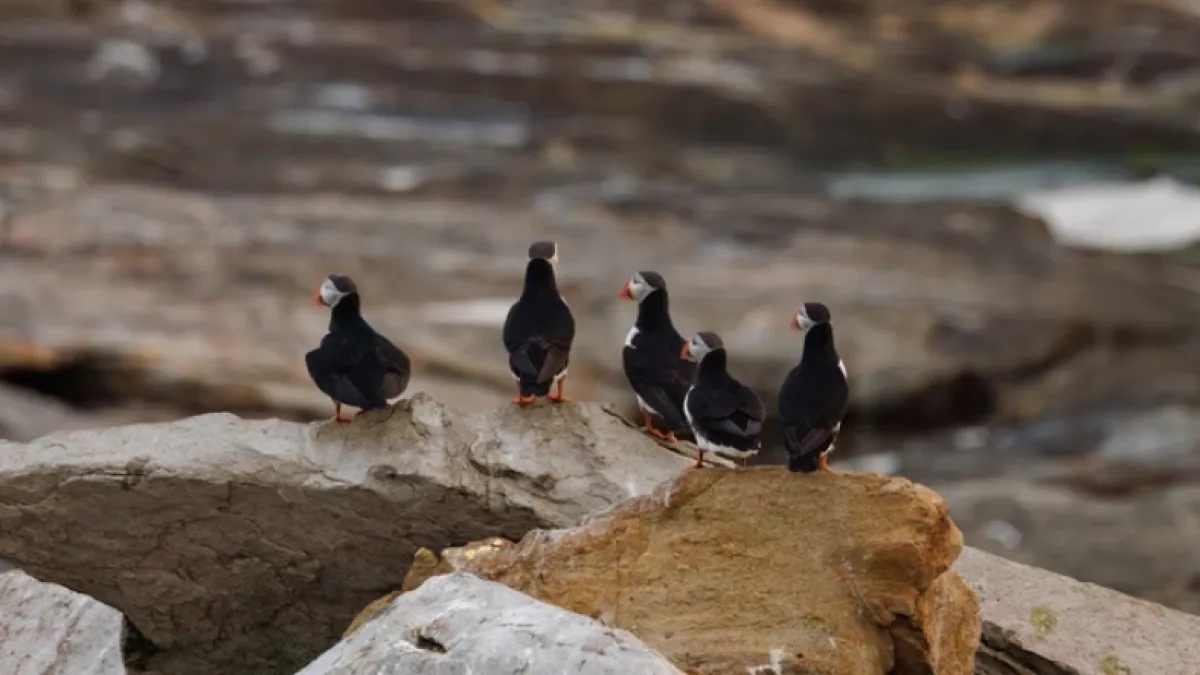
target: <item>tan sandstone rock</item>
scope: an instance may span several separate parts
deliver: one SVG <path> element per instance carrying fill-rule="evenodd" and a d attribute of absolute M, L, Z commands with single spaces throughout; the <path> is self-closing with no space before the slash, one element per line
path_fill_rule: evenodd
<path fill-rule="evenodd" d="M 975 675 L 1195 675 L 1200 672 L 1200 617 L 1182 613 L 1098 586 L 1002 559 L 978 550 L 966 549 L 954 567 L 981 596 L 983 635 Z"/>
<path fill-rule="evenodd" d="M 688 673 L 714 675 L 774 672 L 783 675 L 970 675 L 980 634 L 977 598 L 950 567 L 962 549 L 962 538 L 938 495 L 906 480 L 863 474 L 797 476 L 777 467 L 742 470 L 710 469 L 690 471 L 645 495 L 588 518 L 579 528 L 532 532 L 518 543 L 498 548 L 494 542 L 447 552 L 442 566 L 424 564 L 425 572 L 436 574 L 450 568 L 466 570 L 637 635 Z M 416 566 L 405 587 L 419 586 L 421 570 Z"/>

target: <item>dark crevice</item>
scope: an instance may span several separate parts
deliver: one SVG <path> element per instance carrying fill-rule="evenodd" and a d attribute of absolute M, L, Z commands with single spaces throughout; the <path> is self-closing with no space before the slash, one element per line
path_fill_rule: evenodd
<path fill-rule="evenodd" d="M 151 659 L 162 650 L 151 641 L 131 622 L 125 617 L 124 622 L 124 632 L 122 648 L 126 668 L 131 672 L 137 672 L 146 669 Z"/>
<path fill-rule="evenodd" d="M 1010 636 L 1010 632 L 985 621 L 975 667 L 975 675 L 1080 675 L 1075 669 L 1063 666 L 1040 655 L 1021 647 L 1016 639 Z"/>
<path fill-rule="evenodd" d="M 444 645 L 434 639 L 417 631 L 414 643 L 419 649 L 445 654 L 447 650 Z"/>
<path fill-rule="evenodd" d="M 316 419 L 311 411 L 294 408 L 282 408 L 269 404 L 251 387 L 231 385 L 212 385 L 201 381 L 186 379 L 169 380 L 155 375 L 140 364 L 115 354 L 100 352 L 82 352 L 69 358 L 45 365 L 33 366 L 23 365 L 0 368 L 0 382 L 56 399 L 72 408 L 82 411 L 94 411 L 128 406 L 149 405 L 174 409 L 184 416 L 215 412 L 230 412 L 245 417 L 276 417 L 298 421 L 309 421 Z"/>

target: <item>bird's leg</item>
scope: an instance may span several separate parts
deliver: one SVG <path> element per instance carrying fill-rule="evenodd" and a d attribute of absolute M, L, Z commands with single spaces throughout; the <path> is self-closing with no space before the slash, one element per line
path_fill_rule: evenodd
<path fill-rule="evenodd" d="M 702 468 L 703 464 L 704 450 L 698 450 L 698 453 L 696 461 L 695 468 Z"/>
<path fill-rule="evenodd" d="M 547 396 L 548 399 L 556 403 L 570 402 L 572 399 L 564 394 L 565 377 L 557 381 L 556 388 L 556 392 Z"/>
<path fill-rule="evenodd" d="M 524 406 L 525 405 L 530 405 L 536 401 L 536 396 L 530 396 L 527 397 L 522 395 L 520 384 L 517 385 L 518 391 L 518 396 L 512 400 L 512 403 Z"/>
<path fill-rule="evenodd" d="M 662 440 L 672 442 L 676 442 L 676 438 L 673 432 L 663 433 L 654 428 L 651 422 L 652 418 L 650 414 L 644 412 L 645 418 L 645 429 L 648 434 Z"/>
<path fill-rule="evenodd" d="M 827 454 L 821 454 L 819 457 L 818 466 L 818 470 L 833 473 L 835 472 L 829 467 L 827 459 Z"/>
<path fill-rule="evenodd" d="M 746 468 L 748 465 L 748 457 L 742 457 L 741 460 L 741 464 L 742 468 Z"/>
<path fill-rule="evenodd" d="M 351 419 L 342 416 L 341 413 L 342 403 L 335 401 L 335 415 L 333 419 L 336 423 L 347 423 L 351 422 Z"/>

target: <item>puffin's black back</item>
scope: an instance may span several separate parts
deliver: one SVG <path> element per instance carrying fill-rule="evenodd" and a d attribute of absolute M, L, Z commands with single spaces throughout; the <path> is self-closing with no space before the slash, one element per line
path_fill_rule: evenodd
<path fill-rule="evenodd" d="M 502 339 L 509 354 L 510 369 L 518 378 L 523 396 L 546 396 L 555 377 L 568 367 L 570 350 L 575 334 L 575 323 L 570 310 L 559 294 L 552 265 L 546 259 L 534 258 L 527 263 L 525 282 L 521 296 L 508 312 L 502 333 Z"/>
<path fill-rule="evenodd" d="M 400 395 L 406 389 L 411 373 L 411 363 L 406 354 L 371 327 L 361 316 L 359 295 L 353 294 L 343 298 L 332 310 L 329 329 L 318 348 L 306 354 L 306 365 L 310 375 L 321 391 L 335 401 L 368 410 L 385 407 L 389 399 Z"/>
<path fill-rule="evenodd" d="M 815 470 L 817 458 L 836 440 L 835 431 L 846 413 L 849 402 L 849 385 L 840 366 L 840 359 L 834 344 L 831 324 L 821 323 L 806 331 L 804 349 L 800 362 L 788 374 L 781 388 L 779 398 L 779 414 L 784 427 L 785 444 L 792 462 L 798 464 L 793 470 Z"/>
<path fill-rule="evenodd" d="M 749 388 L 729 374 L 726 367 L 727 356 L 724 348 L 708 353 L 699 365 L 695 387 L 688 393 L 686 403 L 696 434 L 701 434 L 711 442 L 740 450 L 757 450 L 761 444 L 759 437 L 765 417 L 765 409 L 760 398 Z"/>
<path fill-rule="evenodd" d="M 665 287 L 653 292 L 639 304 L 638 315 L 634 325 L 638 332 L 633 338 L 631 346 L 624 346 L 622 353 L 624 371 L 635 393 L 662 418 L 671 431 L 687 426 L 683 411 L 683 401 L 696 376 L 697 365 L 680 357 L 686 340 L 679 334 L 669 316 L 669 299 Z"/>

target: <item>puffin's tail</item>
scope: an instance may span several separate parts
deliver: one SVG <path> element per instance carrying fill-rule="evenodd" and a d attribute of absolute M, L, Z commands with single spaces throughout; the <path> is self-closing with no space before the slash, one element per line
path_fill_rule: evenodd
<path fill-rule="evenodd" d="M 542 383 L 538 381 L 541 369 L 535 362 L 535 358 L 539 356 L 544 360 L 546 354 L 531 354 L 529 350 L 540 346 L 536 343 L 528 342 L 520 345 L 510 353 L 509 358 L 510 369 L 518 379 L 522 396 L 546 396 L 550 390 L 551 382 Z"/>
<path fill-rule="evenodd" d="M 789 471 L 801 473 L 809 473 L 817 471 L 819 467 L 820 454 L 811 454 L 809 455 L 789 455 L 788 466 Z"/>

